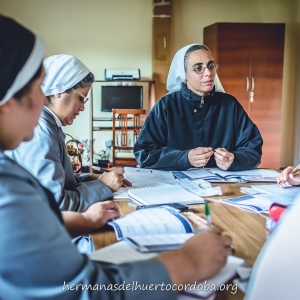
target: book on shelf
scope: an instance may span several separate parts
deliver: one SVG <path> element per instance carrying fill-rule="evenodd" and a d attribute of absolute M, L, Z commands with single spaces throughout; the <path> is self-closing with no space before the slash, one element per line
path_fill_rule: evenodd
<path fill-rule="evenodd" d="M 197 169 L 192 169 L 185 171 L 172 171 L 173 175 L 178 178 L 186 178 L 192 180 L 198 179 L 202 179 L 211 182 L 242 182 L 240 181 L 247 182 L 276 182 L 276 179 L 279 174 L 279 172 L 275 170 L 269 169 L 257 169 L 241 171 L 225 171 L 218 168 L 201 168 Z"/>
<path fill-rule="evenodd" d="M 193 204 L 204 203 L 203 198 L 197 195 L 186 190 L 179 185 L 166 185 L 162 186 L 151 187 L 128 189 L 128 195 L 132 201 L 139 205 L 143 205 L 164 204 L 172 203 Z"/>

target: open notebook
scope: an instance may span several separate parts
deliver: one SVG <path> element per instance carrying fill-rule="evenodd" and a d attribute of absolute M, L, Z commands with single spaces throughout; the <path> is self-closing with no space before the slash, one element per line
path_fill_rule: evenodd
<path fill-rule="evenodd" d="M 257 169 L 241 171 L 225 171 L 218 168 L 213 168 L 207 169 L 201 168 L 199 169 L 193 169 L 186 171 L 173 171 L 174 176 L 178 178 L 187 178 L 191 180 L 197 179 L 201 179 L 212 182 L 238 182 L 242 181 L 247 182 L 276 182 L 276 179 L 279 174 L 277 171 L 269 169 Z"/>
<path fill-rule="evenodd" d="M 218 289 L 225 283 L 231 280 L 236 274 L 237 268 L 244 264 L 244 260 L 240 258 L 229 256 L 227 259 L 227 264 L 213 277 L 209 279 L 204 281 L 200 281 L 195 284 L 190 285 L 190 287 L 183 291 L 182 298 L 185 299 L 184 295 L 190 295 L 196 298 L 192 299 L 210 299 L 216 291 Z M 90 254 L 89 256 L 91 260 L 107 263 L 114 264 L 126 263 L 131 262 L 149 259 L 155 257 L 158 253 L 142 253 L 138 251 L 133 248 L 127 243 L 124 241 L 122 241 L 106 247 L 105 247 Z"/>
<path fill-rule="evenodd" d="M 132 201 L 140 205 L 164 204 L 175 203 L 191 204 L 204 203 L 203 198 L 192 193 L 187 191 L 178 185 L 164 185 L 166 186 L 161 186 L 141 188 L 129 189 L 128 191 L 128 195 Z"/>
<path fill-rule="evenodd" d="M 141 252 L 155 252 L 176 249 L 189 238 L 194 234 L 194 230 L 188 219 L 175 209 L 167 206 L 160 206 L 160 207 L 138 210 L 124 216 L 124 217 L 108 222 L 108 224 L 114 228 L 118 240 L 125 240 L 130 243 L 132 247 L 133 247 Z"/>
<path fill-rule="evenodd" d="M 248 193 L 248 195 L 222 200 L 220 202 L 231 205 L 236 206 L 242 209 L 251 211 L 253 212 L 268 213 L 270 207 L 274 202 L 286 205 L 292 205 L 297 199 L 300 192 L 300 187 L 293 186 L 286 188 L 282 188 L 274 184 L 270 184 L 266 185 L 261 185 L 251 186 L 251 188 L 247 188 L 241 187 L 241 191 Z"/>

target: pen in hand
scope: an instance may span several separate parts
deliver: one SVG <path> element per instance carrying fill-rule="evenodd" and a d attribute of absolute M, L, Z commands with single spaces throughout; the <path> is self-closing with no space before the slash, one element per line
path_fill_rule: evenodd
<path fill-rule="evenodd" d="M 300 164 L 298 165 L 292 170 L 291 174 L 295 174 L 299 169 L 300 171 Z M 277 183 L 280 184 L 281 184 L 283 180 L 281 180 Z"/>
<path fill-rule="evenodd" d="M 205 202 L 205 215 L 207 223 L 208 223 L 208 227 L 210 227 L 212 224 L 212 220 L 208 204 L 209 203 Z"/>
<path fill-rule="evenodd" d="M 295 167 L 291 173 L 293 174 L 297 172 L 300 168 L 300 164 L 296 167 Z"/>
<path fill-rule="evenodd" d="M 208 227 L 211 227 L 212 225 L 212 220 L 209 207 L 207 202 L 205 202 L 205 214 L 206 220 L 208 224 Z M 235 249 L 234 249 L 233 245 L 228 246 L 231 248 L 232 255 L 233 254 L 235 253 Z"/>

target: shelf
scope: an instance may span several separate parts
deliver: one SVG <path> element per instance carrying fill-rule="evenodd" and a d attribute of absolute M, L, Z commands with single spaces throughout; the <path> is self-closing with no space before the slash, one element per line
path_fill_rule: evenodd
<path fill-rule="evenodd" d="M 134 82 L 153 83 L 154 85 L 155 81 L 156 80 L 148 80 L 144 79 L 138 80 L 122 79 L 117 79 L 119 80 L 96 80 L 93 82 L 110 82 L 108 83 L 115 82 Z"/>
<path fill-rule="evenodd" d="M 112 129 L 112 127 L 93 127 L 93 131 L 111 131 Z M 131 126 L 127 127 L 129 131 L 133 130 L 133 127 L 129 127 Z M 121 127 L 116 127 L 116 130 L 121 130 Z M 143 127 L 138 127 L 138 129 L 140 129 Z"/>
<path fill-rule="evenodd" d="M 93 151 L 94 147 L 93 143 L 94 139 L 94 132 L 102 132 L 106 131 L 107 132 L 112 131 L 112 126 L 97 126 L 99 124 L 94 124 L 94 122 L 112 122 L 112 118 L 106 117 L 108 118 L 102 117 L 94 117 L 94 97 L 93 92 L 94 88 L 92 85 L 90 95 L 91 93 L 91 100 L 89 101 L 90 105 L 90 115 L 91 113 L 90 122 L 90 133 L 89 138 L 90 154 L 90 164 L 93 165 Z M 137 84 L 139 83 L 143 84 L 148 83 L 148 97 L 143 100 L 149 102 L 145 109 L 150 110 L 154 106 L 156 98 L 155 97 L 155 80 L 146 80 L 148 79 L 134 80 L 118 79 L 116 80 L 96 80 L 93 82 L 103 83 L 126 82 L 133 82 Z M 133 131 L 133 126 L 128 126 L 128 131 Z M 120 131 L 121 127 L 117 126 L 116 130 Z M 142 123 L 144 123 L 145 118 L 141 119 Z M 131 124 L 129 119 L 128 125 Z M 106 124 L 110 125 L 110 123 Z M 102 124 L 104 123 L 99 123 Z"/>

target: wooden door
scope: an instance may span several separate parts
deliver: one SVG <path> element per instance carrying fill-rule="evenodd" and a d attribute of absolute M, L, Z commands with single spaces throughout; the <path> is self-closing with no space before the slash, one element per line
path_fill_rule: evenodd
<path fill-rule="evenodd" d="M 249 114 L 252 120 L 258 127 L 264 140 L 262 162 L 260 166 L 279 169 L 280 165 L 281 113 L 282 91 L 283 62 L 284 42 L 284 34 L 285 28 L 284 24 L 252 24 L 251 45 L 251 89 L 254 93 L 253 100 L 250 104 Z"/>
<path fill-rule="evenodd" d="M 208 46 L 211 50 L 215 61 L 220 65 L 218 72 L 221 82 L 226 92 L 234 96 L 241 104 L 250 117 L 259 129 L 264 140 L 262 162 L 260 167 L 274 168 L 278 169 L 280 165 L 280 137 L 282 86 L 283 58 L 284 42 L 284 24 L 240 23 L 217 23 L 204 28 L 204 44 Z M 251 92 L 254 93 L 253 98 L 249 96 Z"/>
<path fill-rule="evenodd" d="M 226 92 L 227 93 L 233 95 L 241 104 L 247 113 L 249 110 L 249 101 L 247 89 L 247 77 L 248 79 L 248 90 L 249 88 L 250 66 L 251 49 L 250 45 L 251 31 L 251 24 L 239 23 L 218 23 L 204 28 L 204 43 L 212 52 L 212 54 L 216 62 L 220 65 L 217 72 L 221 82 Z"/>

